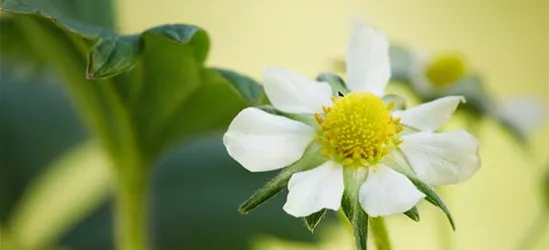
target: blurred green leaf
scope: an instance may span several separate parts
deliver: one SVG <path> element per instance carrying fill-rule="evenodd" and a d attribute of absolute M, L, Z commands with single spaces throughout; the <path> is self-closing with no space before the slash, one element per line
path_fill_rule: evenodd
<path fill-rule="evenodd" d="M 273 176 L 273 173 L 257 173 L 251 174 L 230 158 L 221 142 L 221 134 L 215 134 L 204 138 L 195 136 L 172 150 L 155 162 L 151 210 L 152 231 L 155 245 L 159 249 L 222 249 L 228 245 L 237 249 L 249 249 L 250 242 L 260 235 L 270 235 L 296 241 L 310 241 L 314 237 L 302 227 L 300 221 L 285 214 L 282 208 L 284 196 L 276 197 L 257 211 L 244 217 L 236 211 L 240 201 Z M 0 198 L 10 197 L 10 203 L 15 203 L 20 200 L 31 181 L 47 170 L 46 166 L 78 142 L 85 140 L 86 134 L 63 90 L 57 84 L 38 84 L 6 83 L 3 76 L 0 85 L 0 154 L 9 158 L 0 158 Z M 112 202 L 105 203 L 62 237 L 58 245 L 77 250 L 114 249 L 113 234 Z M 44 230 L 49 224 L 36 225 Z M 109 185 L 109 183 L 97 182 L 96 185 Z M 211 241 L 211 235 L 216 235 L 216 241 Z M 91 173 L 88 178 L 96 178 Z M 4 196 L 5 191 L 11 195 Z"/>
<path fill-rule="evenodd" d="M 303 155 L 300 160 L 285 168 L 275 177 L 271 180 L 262 188 L 258 190 L 239 207 L 239 211 L 244 214 L 248 213 L 274 196 L 284 189 L 287 185 L 291 177 L 295 173 L 319 166 L 327 160 L 320 156 L 320 146 L 315 143 L 311 143 Z"/>
<path fill-rule="evenodd" d="M 425 201 L 426 200 L 430 203 L 440 208 L 445 214 L 453 230 L 455 231 L 456 227 L 452 216 L 449 210 L 442 200 L 436 192 L 432 187 L 424 183 L 418 179 L 413 177 L 407 176 L 418 189 L 419 190 L 426 195 Z"/>
<path fill-rule="evenodd" d="M 3 6 L 14 7 L 20 8 L 21 10 L 32 9 L 28 6 L 32 6 L 60 16 L 64 16 L 78 21 L 84 23 L 106 27 L 114 28 L 115 24 L 115 20 L 114 1 L 110 0 L 95 0 L 93 1 L 79 0 L 2 0 Z"/>
<path fill-rule="evenodd" d="M 62 17 L 52 15 L 40 9 L 19 4 L 15 1 L 2 1 L 4 10 L 16 14 L 13 16 L 29 41 L 33 41 L 33 49 L 47 61 L 53 61 L 65 79 L 65 83 L 93 132 L 101 138 L 111 153 L 119 158 L 127 160 L 133 156 L 145 154 L 142 158 L 154 158 L 167 148 L 195 133 L 204 132 L 226 126 L 238 111 L 248 105 L 257 104 L 263 95 L 261 86 L 251 79 L 236 73 L 225 70 L 211 70 L 204 67 L 204 62 L 208 54 L 209 42 L 206 32 L 194 25 L 175 24 L 158 26 L 148 30 L 139 35 L 127 36 L 118 36 L 111 30 L 82 24 Z M 210 107 L 207 113 L 200 112 L 206 104 Z M 88 81 L 82 76 L 87 70 Z"/>
<path fill-rule="evenodd" d="M 322 209 L 320 211 L 305 217 L 304 218 L 305 223 L 309 231 L 313 232 L 316 227 L 325 216 L 327 211 L 327 209 Z"/>
<path fill-rule="evenodd" d="M 6 74 L 2 74 L 0 80 L 0 222 L 4 223 L 13 212 L 15 205 L 26 191 L 31 182 L 41 173 L 48 164 L 73 145 L 87 137 L 87 133 L 80 122 L 75 116 L 74 110 L 69 104 L 64 92 L 54 84 L 44 84 L 44 79 L 34 79 L 38 82 L 27 83 L 10 81 Z"/>
<path fill-rule="evenodd" d="M 259 103 L 263 96 L 261 87 L 254 81 L 236 73 L 223 75 L 226 71 L 210 69 L 204 65 L 209 49 L 209 40 L 206 32 L 194 25 L 179 24 L 158 26 L 136 35 L 120 36 L 108 29 L 80 23 L 40 7 L 30 7 L 19 2 L 6 0 L 2 2 L 3 11 L 9 12 L 8 18 L 12 19 L 26 41 L 30 44 L 29 50 L 56 70 L 84 121 L 95 136 L 99 138 L 113 164 L 116 175 L 116 184 L 125 186 L 147 172 L 153 163 L 169 149 L 192 137 L 225 127 L 239 110 L 249 105 Z M 185 167 L 193 166 L 185 163 Z"/>

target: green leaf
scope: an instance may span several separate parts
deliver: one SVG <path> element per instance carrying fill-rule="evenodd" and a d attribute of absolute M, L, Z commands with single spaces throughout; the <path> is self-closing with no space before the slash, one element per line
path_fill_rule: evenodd
<path fill-rule="evenodd" d="M 344 168 L 344 174 L 345 190 L 342 199 L 341 207 L 345 215 L 349 221 L 353 230 L 356 248 L 359 250 L 367 250 L 368 224 L 369 217 L 361 206 L 358 198 L 358 194 L 360 187 L 364 182 L 367 176 L 367 171 L 361 171 L 351 168 L 350 169 Z"/>
<path fill-rule="evenodd" d="M 166 38 L 174 42 L 184 44 L 189 44 L 192 48 L 192 52 L 199 63 L 204 63 L 207 57 L 209 49 L 210 44 L 208 36 L 206 32 L 197 26 L 193 25 L 172 24 L 170 25 L 164 25 L 153 28 L 145 32 L 145 35 L 154 35 Z"/>
<path fill-rule="evenodd" d="M 131 87 L 130 93 L 134 107 L 135 122 L 137 123 L 137 133 L 142 135 L 142 143 L 146 150 L 157 152 L 166 146 L 156 139 L 176 120 L 181 116 L 180 111 L 188 103 L 193 104 L 188 100 L 195 95 L 200 95 L 199 91 L 207 80 L 203 79 L 204 73 L 202 58 L 196 56 L 197 52 L 202 53 L 207 46 L 197 42 L 207 38 L 203 31 L 197 32 L 194 25 L 187 29 L 185 25 L 165 25 L 146 31 L 143 35 L 145 49 L 142 55 L 139 67 L 132 72 L 140 81 Z M 187 120 L 197 118 L 186 116 Z M 179 127 L 185 124 L 180 122 Z M 195 40 L 194 34 L 198 35 Z"/>
<path fill-rule="evenodd" d="M 316 80 L 322 82 L 327 82 L 330 86 L 332 89 L 332 95 L 334 96 L 338 96 L 339 94 L 340 93 L 344 95 L 350 92 L 346 86 L 346 85 L 342 78 L 335 74 L 331 73 L 322 73 L 317 76 Z"/>
<path fill-rule="evenodd" d="M 165 125 L 154 137 L 149 140 L 149 144 L 152 150 L 162 150 L 188 138 L 189 136 L 207 132 L 213 130 L 220 130 L 226 128 L 238 112 L 249 105 L 243 99 L 241 93 L 237 90 L 223 77 L 216 71 L 211 69 L 201 70 L 201 78 L 203 82 L 198 89 L 194 90 L 192 95 L 188 96 L 186 100 L 179 105 Z M 204 107 L 208 107 L 208 114 L 204 115 Z"/>
<path fill-rule="evenodd" d="M 327 209 L 322 209 L 320 211 L 305 217 L 304 218 L 305 223 L 309 231 L 313 232 L 316 227 L 324 217 L 327 211 Z"/>
<path fill-rule="evenodd" d="M 413 207 L 413 208 L 408 211 L 407 210 L 404 214 L 409 218 L 417 222 L 421 221 L 420 220 L 419 212 L 416 206 Z"/>
<path fill-rule="evenodd" d="M 417 178 L 408 176 L 408 177 L 412 182 L 420 191 L 426 195 L 425 201 L 426 200 L 430 203 L 440 208 L 445 214 L 453 230 L 455 231 L 456 227 L 452 216 L 449 210 L 442 200 L 438 195 L 434 189 L 430 186 L 424 183 L 418 179 Z"/>
<path fill-rule="evenodd" d="M 50 13 L 55 13 L 60 16 L 73 19 L 86 24 L 103 26 L 104 27 L 114 28 L 115 25 L 114 4 L 112 0 L 77 1 L 57 0 L 50 0 L 46 1 L 42 0 L 3 0 L 2 2 L 3 6 L 12 7 L 31 8 L 27 6 L 32 6 Z"/>
<path fill-rule="evenodd" d="M 82 24 L 66 18 L 51 14 L 47 11 L 10 1 L 3 2 L 4 10 L 14 14 L 12 18 L 18 20 L 19 27 L 32 44 L 31 48 L 45 61 L 50 62 L 60 71 L 78 107 L 94 133 L 104 140 L 109 151 L 118 158 L 135 162 L 144 159 L 128 159 L 140 155 L 138 158 L 153 158 L 195 133 L 203 133 L 225 127 L 238 112 L 247 106 L 259 103 L 264 96 L 262 87 L 250 78 L 229 70 L 207 69 L 204 65 L 210 45 L 207 33 L 196 25 L 180 24 L 161 25 L 136 35 L 118 35 L 107 29 Z M 206 106 L 210 107 L 207 113 L 202 112 Z M 126 162 L 121 165 L 132 165 Z"/>
<path fill-rule="evenodd" d="M 300 160 L 285 168 L 281 172 L 281 173 L 272 179 L 262 188 L 257 191 L 239 207 L 239 211 L 244 214 L 246 214 L 277 194 L 286 187 L 291 177 L 294 173 L 307 170 L 318 166 L 327 160 L 320 155 L 320 146 L 315 143 L 311 143 Z"/>
<path fill-rule="evenodd" d="M 125 71 L 129 70 L 138 60 L 141 54 L 143 48 L 141 40 L 138 36 L 109 36 L 99 40 L 91 49 L 88 59 L 87 75 L 88 79 L 111 77 Z"/>
<path fill-rule="evenodd" d="M 265 97 L 264 91 L 262 86 L 257 82 L 251 78 L 230 70 L 217 68 L 212 68 L 216 71 L 219 72 L 222 76 L 226 78 L 231 85 L 235 87 L 242 96 L 246 102 L 252 105 L 260 104 Z"/>
<path fill-rule="evenodd" d="M 34 7 L 30 5 L 24 4 L 19 1 L 15 0 L 2 0 L 1 5 L 2 11 L 8 12 L 14 14 L 19 14 L 35 16 L 44 18 L 55 24 L 59 27 L 64 30 L 82 37 L 88 40 L 96 40 L 103 34 L 108 33 L 112 34 L 113 32 L 107 29 L 98 26 L 94 26 L 90 24 L 86 24 L 78 22 L 74 20 L 58 14 L 54 14 L 50 11 L 42 9 L 38 7 Z"/>

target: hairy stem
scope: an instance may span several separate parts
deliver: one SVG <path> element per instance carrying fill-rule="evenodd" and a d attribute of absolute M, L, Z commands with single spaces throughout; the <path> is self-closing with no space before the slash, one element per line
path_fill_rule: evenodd
<path fill-rule="evenodd" d="M 116 242 L 118 250 L 146 250 L 150 248 L 148 234 L 148 188 L 148 172 L 135 171 L 133 178 L 119 178 L 116 194 Z M 144 168 L 135 168 L 139 170 Z"/>

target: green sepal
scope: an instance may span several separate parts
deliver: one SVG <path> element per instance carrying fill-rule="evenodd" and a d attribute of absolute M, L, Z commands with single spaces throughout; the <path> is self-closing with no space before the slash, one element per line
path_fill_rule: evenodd
<path fill-rule="evenodd" d="M 345 190 L 342 198 L 341 207 L 345 215 L 350 223 L 353 230 L 356 248 L 359 250 L 367 250 L 368 224 L 369 216 L 363 209 L 360 204 L 358 197 L 359 188 L 365 180 L 368 172 L 355 169 L 344 168 L 344 172 Z"/>
<path fill-rule="evenodd" d="M 419 212 L 416 206 L 413 207 L 413 208 L 409 210 L 404 213 L 407 217 L 417 222 L 421 221 L 420 220 Z"/>
<path fill-rule="evenodd" d="M 420 191 L 426 195 L 425 201 L 426 200 L 430 203 L 440 208 L 445 214 L 453 230 L 455 231 L 456 229 L 455 223 L 453 218 L 449 210 L 443 201 L 432 187 L 427 184 L 424 183 L 418 179 L 417 178 L 408 176 L 408 177 L 412 182 Z"/>
<path fill-rule="evenodd" d="M 316 80 L 321 82 L 325 82 L 329 84 L 332 90 L 332 95 L 337 97 L 340 93 L 344 95 L 350 92 L 346 86 L 346 85 L 342 78 L 335 74 L 331 73 L 322 73 L 317 76 Z"/>
<path fill-rule="evenodd" d="M 320 145 L 314 142 L 309 145 L 304 154 L 299 160 L 282 170 L 277 176 L 272 179 L 262 188 L 257 191 L 241 205 L 238 209 L 240 213 L 246 214 L 259 206 L 269 199 L 273 197 L 286 187 L 291 177 L 294 173 L 304 171 L 318 166 L 325 162 L 326 160 L 320 152 Z"/>
<path fill-rule="evenodd" d="M 293 120 L 301 122 L 315 128 L 317 128 L 319 125 L 316 121 L 315 117 L 313 115 L 309 114 L 292 114 L 281 111 L 276 109 L 274 106 L 270 105 L 263 105 L 258 107 L 256 107 L 268 113 L 272 114 L 286 117 Z"/>
<path fill-rule="evenodd" d="M 319 211 L 303 218 L 306 225 L 309 231 L 313 232 L 316 227 L 325 216 L 327 209 L 323 209 Z"/>

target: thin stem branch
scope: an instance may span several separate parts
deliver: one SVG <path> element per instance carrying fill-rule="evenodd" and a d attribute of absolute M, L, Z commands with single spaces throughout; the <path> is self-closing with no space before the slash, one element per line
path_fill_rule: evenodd
<path fill-rule="evenodd" d="M 382 217 L 377 217 L 375 218 L 371 218 L 370 221 L 371 230 L 376 248 L 378 250 L 391 250 L 392 248 L 391 241 L 390 243 L 389 235 L 384 218 Z"/>

